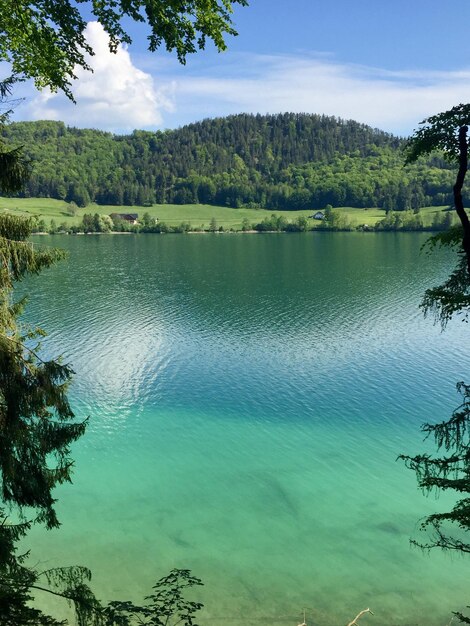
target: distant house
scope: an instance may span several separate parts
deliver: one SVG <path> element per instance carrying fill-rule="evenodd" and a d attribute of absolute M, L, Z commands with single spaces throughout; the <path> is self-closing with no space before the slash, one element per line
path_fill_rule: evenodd
<path fill-rule="evenodd" d="M 110 216 L 113 221 L 120 220 L 126 221 L 127 222 L 131 224 L 137 224 L 138 216 L 138 214 L 130 213 L 112 213 Z"/>
<path fill-rule="evenodd" d="M 325 219 L 326 216 L 325 215 L 322 211 L 317 211 L 316 213 L 310 216 L 308 216 L 312 219 L 321 220 Z"/>

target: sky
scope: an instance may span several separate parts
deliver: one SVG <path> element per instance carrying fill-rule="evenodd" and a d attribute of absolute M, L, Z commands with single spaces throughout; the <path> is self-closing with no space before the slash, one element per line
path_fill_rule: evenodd
<path fill-rule="evenodd" d="M 177 127 L 209 117 L 216 117 L 243 112 L 253 113 L 302 112 L 324 114 L 355 120 L 403 136 L 409 135 L 422 119 L 462 102 L 470 102 L 470 44 L 468 34 L 470 19 L 470 1 L 466 0 L 251 0 L 248 7 L 236 7 L 233 19 L 239 36 L 227 38 L 228 51 L 218 54 L 210 44 L 206 50 L 190 56 L 185 66 L 181 66 L 174 56 L 162 51 L 150 54 L 146 49 L 147 31 L 143 25 L 131 24 L 129 28 L 134 43 L 112 54 L 108 51 L 106 34 L 97 22 L 89 22 L 86 35 L 96 53 L 91 62 L 93 74 L 79 69 L 72 88 L 78 104 L 69 103 L 64 95 L 37 91 L 30 82 L 22 88 L 23 101 L 14 114 L 13 120 L 55 119 L 73 126 L 98 128 L 116 133 L 126 133 L 136 129 L 156 130 Z"/>

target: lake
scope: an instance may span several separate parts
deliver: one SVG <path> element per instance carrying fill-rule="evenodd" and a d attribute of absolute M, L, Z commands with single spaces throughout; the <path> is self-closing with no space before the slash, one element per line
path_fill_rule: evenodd
<path fill-rule="evenodd" d="M 307 234 L 36 237 L 37 245 L 54 245 L 69 249 L 70 259 L 23 285 L 31 295 L 26 318 L 40 324 L 50 333 L 43 346 L 48 355 L 62 354 L 77 372 L 70 393 L 77 417 L 91 416 L 87 435 L 73 447 L 74 483 L 57 489 L 60 530 L 48 532 L 37 527 L 24 543 L 33 550 L 32 560 L 50 566 L 83 563 L 94 571 L 94 588 L 103 599 L 143 599 L 155 581 L 174 567 L 188 568 L 205 582 L 196 595 L 206 605 L 199 622 L 208 625 L 299 624 L 305 606 L 309 625 L 345 624 L 369 605 L 376 615 L 362 617 L 361 624 L 442 626 L 450 621 L 450 612 L 469 604 L 468 561 L 437 552 L 426 555 L 408 545 L 424 515 L 449 507 L 449 499 L 425 498 L 417 488 L 414 475 L 395 459 L 398 454 L 424 451 L 420 423 L 445 419 L 459 402 L 454 383 L 469 378 L 470 352 L 461 353 L 470 333 L 467 325 L 453 321 L 444 333 L 417 309 L 424 289 L 442 279 L 453 265 L 453 253 L 420 254 L 426 234 L 311 233 Z"/>

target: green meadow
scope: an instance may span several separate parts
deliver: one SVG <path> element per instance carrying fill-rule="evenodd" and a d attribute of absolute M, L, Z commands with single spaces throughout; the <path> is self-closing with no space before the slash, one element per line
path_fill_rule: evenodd
<path fill-rule="evenodd" d="M 172 226 L 185 222 L 190 223 L 192 227 L 208 227 L 212 218 L 215 218 L 219 226 L 226 228 L 240 229 L 243 221 L 246 217 L 253 223 L 257 223 L 274 213 L 278 216 L 283 215 L 288 221 L 293 221 L 300 216 L 308 216 L 314 214 L 318 209 L 313 209 L 297 211 L 277 211 L 266 209 L 233 208 L 200 204 L 177 205 L 171 204 L 155 204 L 149 207 L 135 206 L 116 206 L 91 204 L 84 208 L 77 208 L 75 215 L 71 215 L 70 206 L 67 202 L 59 200 L 46 198 L 5 198 L 0 198 L 0 212 L 6 212 L 26 216 L 32 216 L 45 220 L 47 224 L 53 219 L 58 225 L 65 222 L 67 225 L 78 224 L 85 213 L 97 213 L 103 215 L 108 215 L 112 213 L 137 213 L 140 217 L 147 212 L 153 217 Z M 385 210 L 375 207 L 369 208 L 337 207 L 340 211 L 345 213 L 354 226 L 365 224 L 372 226 L 378 221 L 385 217 Z M 425 225 L 431 225 L 434 215 L 448 207 L 422 207 L 421 213 Z M 312 225 L 320 224 L 320 221 L 312 220 Z"/>

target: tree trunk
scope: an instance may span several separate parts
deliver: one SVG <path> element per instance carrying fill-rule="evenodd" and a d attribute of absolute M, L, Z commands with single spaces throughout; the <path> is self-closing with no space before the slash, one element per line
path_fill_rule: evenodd
<path fill-rule="evenodd" d="M 463 237 L 462 246 L 466 256 L 467 262 L 467 269 L 470 276 L 470 221 L 463 205 L 462 190 L 468 166 L 468 147 L 467 138 L 468 126 L 462 126 L 459 130 L 459 170 L 457 176 L 456 182 L 453 189 L 455 208 L 461 222 L 463 230 Z"/>

